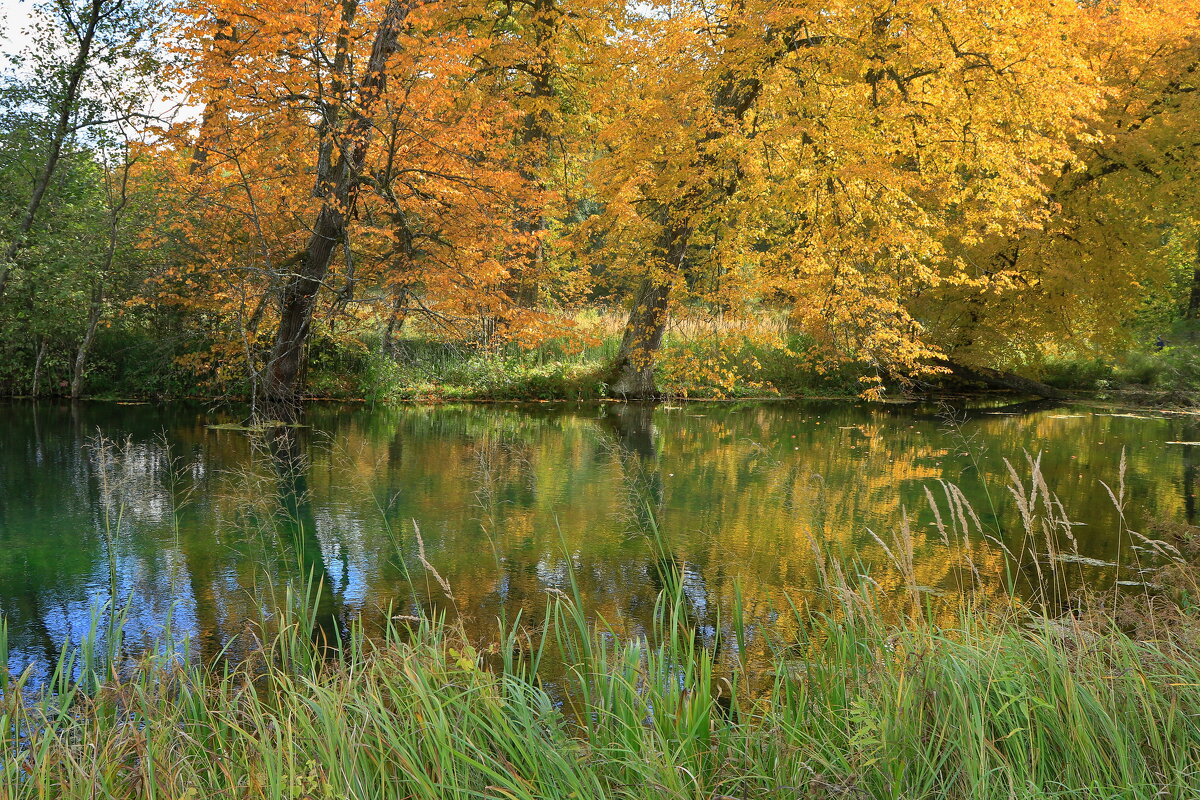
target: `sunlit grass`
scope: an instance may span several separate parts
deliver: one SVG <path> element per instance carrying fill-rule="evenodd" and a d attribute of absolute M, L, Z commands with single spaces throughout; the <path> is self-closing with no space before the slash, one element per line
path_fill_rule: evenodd
<path fill-rule="evenodd" d="M 430 326 L 409 328 L 386 348 L 368 335 L 361 350 L 342 348 L 315 353 L 309 387 L 315 396 L 353 396 L 382 402 L 413 400 L 586 400 L 606 397 L 606 384 L 622 338 L 626 314 L 616 309 L 593 308 L 577 313 L 563 334 L 532 343 L 519 343 L 499 338 L 487 343 L 480 337 Z M 862 388 L 857 379 L 863 368 L 850 365 L 834 371 L 821 371 L 807 354 L 810 343 L 789 331 L 785 314 L 775 311 L 742 317 L 690 308 L 670 317 L 659 359 L 659 389 L 666 397 L 716 399 L 786 395 L 857 395 Z"/>

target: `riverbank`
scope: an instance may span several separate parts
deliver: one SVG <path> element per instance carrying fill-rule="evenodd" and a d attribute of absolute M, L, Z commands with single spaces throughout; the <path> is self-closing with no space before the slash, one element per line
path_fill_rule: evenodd
<path fill-rule="evenodd" d="M 785 319 L 770 314 L 739 326 L 686 316 L 670 326 L 656 364 L 658 389 L 669 399 L 856 398 L 882 377 L 883 399 L 921 398 L 943 392 L 993 390 L 1008 382 L 1010 391 L 1044 390 L 1043 394 L 1141 407 L 1183 408 L 1200 406 L 1200 349 L 1197 332 L 1183 322 L 1170 331 L 1161 349 L 1152 341 L 1104 355 L 1064 352 L 1015 369 L 1019 377 L 999 371 L 992 386 L 963 375 L 931 377 L 901 384 L 861 363 L 825 364 L 816 361 L 812 341 L 788 331 Z M 545 339 L 532 346 L 499 340 L 487 343 L 436 330 L 415 330 L 390 338 L 316 340 L 310 349 L 306 394 L 313 399 L 369 402 L 593 400 L 608 397 L 608 382 L 622 334 L 622 317 L 611 312 L 580 315 L 571 334 Z M 85 389 L 90 399 L 149 400 L 181 399 L 244 400 L 251 394 L 246 367 L 234 353 L 216 358 L 203 341 L 167 344 L 151 339 L 107 334 L 98 341 Z M 48 362 L 40 384 L 45 397 L 69 391 L 65 366 Z M 27 385 L 19 380 L 8 391 Z"/>

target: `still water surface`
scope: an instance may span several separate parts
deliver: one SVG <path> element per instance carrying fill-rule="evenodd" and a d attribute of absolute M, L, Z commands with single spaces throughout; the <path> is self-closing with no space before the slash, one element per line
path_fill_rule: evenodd
<path fill-rule="evenodd" d="M 1025 454 L 1041 454 L 1044 475 L 1074 520 L 1082 581 L 1113 581 L 1112 562 L 1120 558 L 1120 519 L 1101 481 L 1116 487 L 1125 450 L 1128 523 L 1136 528 L 1158 516 L 1194 520 L 1199 448 L 1171 443 L 1200 440 L 1200 417 L 1068 407 L 977 407 L 950 425 L 935 407 L 783 402 L 754 404 L 618 405 L 438 405 L 379 409 L 323 405 L 308 409 L 302 426 L 265 435 L 212 427 L 239 421 L 236 415 L 188 405 L 13 404 L 0 407 L 0 610 L 9 622 L 10 670 L 42 673 L 64 645 L 87 633 L 91 608 L 109 598 L 114 574 L 119 603 L 129 603 L 131 641 L 150 641 L 167 625 L 190 640 L 193 658 L 210 658 L 269 604 L 288 580 L 310 571 L 327 585 L 327 608 L 341 620 L 456 610 L 472 627 L 494 631 L 497 616 L 544 609 L 548 591 L 566 589 L 573 570 L 590 613 L 635 626 L 649 618 L 659 586 L 662 552 L 646 535 L 655 524 L 698 620 L 712 622 L 731 604 L 736 582 L 751 614 L 767 620 L 815 580 L 813 540 L 855 559 L 884 587 L 899 581 L 890 559 L 869 530 L 888 541 L 908 509 L 916 583 L 950 593 L 961 579 L 962 550 L 1000 574 L 1001 549 L 985 537 L 947 541 L 935 530 L 924 487 L 944 499 L 943 480 L 959 485 L 991 533 L 1011 546 L 1020 534 L 1015 510 L 1006 490 L 1005 457 L 1026 475 Z M 450 586 L 451 598 L 421 562 L 423 557 Z M 117 445 L 97 448 L 98 434 Z"/>

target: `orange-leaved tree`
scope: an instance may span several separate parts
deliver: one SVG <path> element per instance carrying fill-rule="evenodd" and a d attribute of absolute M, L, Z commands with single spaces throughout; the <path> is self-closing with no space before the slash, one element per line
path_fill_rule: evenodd
<path fill-rule="evenodd" d="M 477 57 L 492 44 L 481 3 L 345 0 L 338 3 L 290 5 L 271 0 L 250 3 L 212 0 L 183 5 L 186 21 L 177 34 L 179 78 L 202 114 L 170 132 L 178 150 L 192 153 L 173 164 L 181 233 L 190 257 L 173 277 L 185 298 L 229 320 L 224 355 L 242 352 L 256 389 L 270 400 L 293 400 L 302 392 L 307 348 L 314 327 L 401 299 L 416 311 L 445 322 L 492 313 L 506 302 L 504 259 L 531 247 L 531 230 L 521 217 L 529 208 L 530 181 L 521 173 L 512 140 L 522 117 L 511 98 L 477 77 Z"/>

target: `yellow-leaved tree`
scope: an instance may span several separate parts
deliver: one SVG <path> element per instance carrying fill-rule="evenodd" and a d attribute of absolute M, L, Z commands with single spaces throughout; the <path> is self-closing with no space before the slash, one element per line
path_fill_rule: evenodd
<path fill-rule="evenodd" d="M 1196 248 L 1195 209 L 1200 198 L 1194 163 L 1200 143 L 1200 82 L 1200 3 L 1195 0 L 1124 0 L 1120 3 L 1088 5 L 1073 42 L 1096 72 L 1103 92 L 1098 116 L 1068 139 L 1073 154 L 1061 169 L 1044 174 L 1045 197 L 1034 224 L 1016 230 L 995 232 L 975 242 L 964 242 L 961 254 L 982 280 L 932 293 L 918 306 L 954 367 L 988 375 L 987 366 L 1013 369 L 1036 367 L 1041 358 L 1064 350 L 1100 352 L 1124 344 L 1143 305 L 1173 282 L 1170 244 L 1181 237 Z M 1192 269 L 1186 299 L 1189 309 L 1200 309 L 1200 273 Z"/>
<path fill-rule="evenodd" d="M 965 256 L 970 245 L 1041 225 L 1048 212 L 1046 176 L 1070 167 L 1075 155 L 1070 143 L 1087 137 L 1105 92 L 1082 44 L 1090 18 L 1082 6 L 1048 0 L 1009 0 L 988 4 L 956 2 L 738 2 L 654 6 L 635 23 L 608 87 L 612 112 L 594 174 L 606 211 L 588 226 L 610 268 L 625 275 L 634 300 L 609 389 L 615 396 L 644 397 L 656 394 L 653 367 L 671 305 L 685 300 L 719 303 L 733 311 L 757 298 L 787 298 L 797 327 L 809 335 L 814 359 L 859 359 L 898 376 L 934 371 L 942 351 L 913 309 L 923 296 L 947 286 L 975 286 L 988 281 Z"/>

